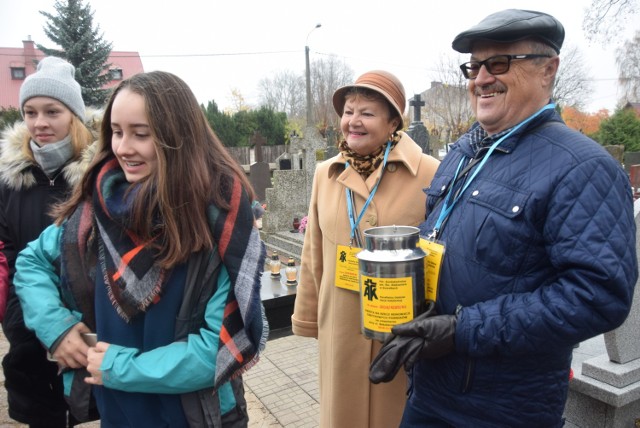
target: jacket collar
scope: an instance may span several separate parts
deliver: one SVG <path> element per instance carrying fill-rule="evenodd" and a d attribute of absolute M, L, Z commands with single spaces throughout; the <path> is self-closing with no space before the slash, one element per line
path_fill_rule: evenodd
<path fill-rule="evenodd" d="M 542 125 L 548 122 L 556 122 L 563 123 L 562 119 L 555 110 L 551 109 L 543 112 L 529 123 L 517 130 L 499 145 L 495 150 L 505 153 L 511 153 L 516 147 L 520 139 Z M 470 135 L 481 125 L 476 121 L 467 133 L 462 136 L 455 145 L 458 146 L 463 154 L 468 157 L 473 157 L 483 155 L 489 148 L 483 148 L 476 154 L 471 146 L 471 142 Z"/>

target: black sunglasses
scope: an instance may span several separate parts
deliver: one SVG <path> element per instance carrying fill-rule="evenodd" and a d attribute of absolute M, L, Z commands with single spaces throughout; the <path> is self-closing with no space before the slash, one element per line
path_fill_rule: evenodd
<path fill-rule="evenodd" d="M 542 54 L 523 54 L 519 55 L 497 55 L 486 59 L 482 61 L 472 61 L 461 64 L 460 67 L 466 79 L 475 79 L 478 75 L 482 66 L 484 65 L 489 73 L 493 75 L 500 75 L 508 72 L 510 68 L 510 64 L 512 60 L 520 60 L 538 58 L 550 58 L 550 55 Z"/>

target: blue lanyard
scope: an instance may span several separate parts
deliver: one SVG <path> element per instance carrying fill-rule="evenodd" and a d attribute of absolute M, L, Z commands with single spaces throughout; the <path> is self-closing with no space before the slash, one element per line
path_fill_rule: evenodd
<path fill-rule="evenodd" d="M 368 206 L 372 200 L 377 190 L 386 166 L 391 147 L 391 142 L 389 141 L 385 150 L 381 172 L 360 213 L 356 220 L 354 216 L 355 207 L 352 205 L 351 192 L 350 188 L 345 188 L 346 196 L 346 201 L 351 228 L 350 237 L 350 246 L 353 241 L 357 228 Z M 349 166 L 348 161 L 345 165 L 345 169 Z"/>
<path fill-rule="evenodd" d="M 505 135 L 493 143 L 473 173 L 465 183 L 460 191 L 451 202 L 454 185 L 451 185 L 445 198 L 438 218 L 436 222 L 432 234 L 428 237 L 432 239 L 437 238 L 442 225 L 451 212 L 453 208 L 460 199 L 463 194 L 481 170 L 490 156 L 499 145 L 521 127 L 533 119 L 546 110 L 555 108 L 555 104 L 551 103 L 546 105 L 535 113 L 515 126 Z M 466 159 L 463 157 L 460 161 L 456 170 L 455 174 L 451 183 L 455 184 L 461 169 Z"/>

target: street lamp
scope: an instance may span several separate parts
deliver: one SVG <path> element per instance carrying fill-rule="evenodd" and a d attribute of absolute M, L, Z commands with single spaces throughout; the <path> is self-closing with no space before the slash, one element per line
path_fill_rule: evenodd
<path fill-rule="evenodd" d="M 310 74 L 309 51 L 308 40 L 311 33 L 316 29 L 322 27 L 319 22 L 312 30 L 310 30 L 306 38 L 305 45 L 306 74 L 306 112 L 307 126 L 311 126 L 313 119 L 312 120 L 311 104 L 311 91 Z"/>

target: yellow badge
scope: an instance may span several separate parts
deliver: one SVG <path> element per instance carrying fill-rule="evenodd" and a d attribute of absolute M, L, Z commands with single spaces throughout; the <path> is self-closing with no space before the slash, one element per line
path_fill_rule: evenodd
<path fill-rule="evenodd" d="M 359 288 L 359 279 L 358 281 L 359 269 L 358 258 L 355 256 L 363 249 L 344 245 L 337 245 L 336 264 L 335 285 L 340 288 L 346 289 L 352 291 L 358 292 Z"/>
<path fill-rule="evenodd" d="M 444 245 L 440 243 L 422 238 L 420 238 L 420 246 L 426 254 L 424 261 L 424 272 L 425 276 L 424 280 L 425 290 L 425 296 L 426 300 L 436 301 L 439 282 L 439 276 L 445 249 Z"/>

